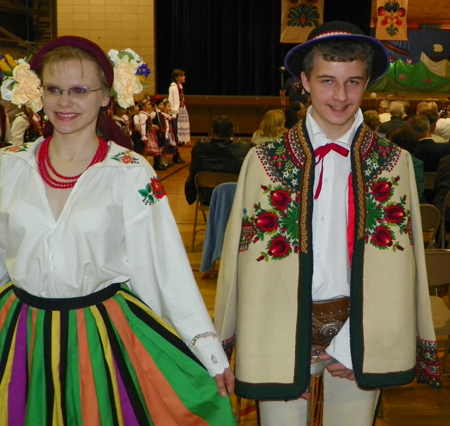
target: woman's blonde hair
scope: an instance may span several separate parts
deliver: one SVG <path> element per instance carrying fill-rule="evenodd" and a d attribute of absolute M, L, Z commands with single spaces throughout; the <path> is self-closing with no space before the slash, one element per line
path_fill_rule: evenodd
<path fill-rule="evenodd" d="M 275 138 L 287 131 L 285 124 L 285 114 L 283 110 L 279 109 L 274 109 L 266 112 L 266 113 L 261 123 L 259 129 L 255 132 L 259 136 Z"/>
<path fill-rule="evenodd" d="M 42 64 L 40 72 L 42 79 L 42 72 L 44 68 L 56 67 L 69 61 L 74 59 L 80 61 L 80 63 L 84 60 L 94 63 L 98 69 L 98 74 L 101 83 L 105 89 L 109 88 L 111 85 L 108 81 L 104 71 L 97 59 L 92 55 L 84 50 L 73 46 L 62 46 L 50 51 L 45 54 L 42 59 Z"/>

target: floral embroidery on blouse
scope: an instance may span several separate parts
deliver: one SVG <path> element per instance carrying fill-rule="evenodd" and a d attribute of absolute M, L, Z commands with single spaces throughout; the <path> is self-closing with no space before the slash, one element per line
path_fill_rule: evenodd
<path fill-rule="evenodd" d="M 163 198 L 166 194 L 166 193 L 159 179 L 154 177 L 149 181 L 151 182 L 146 185 L 145 189 L 138 190 L 139 194 L 143 197 L 143 203 L 146 205 L 152 205 L 156 203 L 158 199 Z"/>
<path fill-rule="evenodd" d="M 139 163 L 139 159 L 138 158 L 133 156 L 133 151 L 128 150 L 126 151 L 122 151 L 117 154 L 111 158 L 123 164 L 135 164 Z"/>
<path fill-rule="evenodd" d="M 442 388 L 441 370 L 439 362 L 439 358 L 436 341 L 429 341 L 421 339 L 417 337 L 416 342 L 416 375 L 418 383 L 425 383 L 434 388 Z"/>
<path fill-rule="evenodd" d="M 254 215 L 250 217 L 244 213 L 242 229 L 248 231 L 241 233 L 241 252 L 244 244 L 248 247 L 249 242 L 256 243 L 260 241 L 266 241 L 265 249 L 256 260 L 259 261 L 280 260 L 286 257 L 293 252 L 298 254 L 299 246 L 299 231 L 298 227 L 299 201 L 297 197 L 293 199 L 291 193 L 286 190 L 283 186 L 262 185 L 261 188 L 267 199 L 269 207 L 263 209 L 260 202 L 254 205 Z"/>
<path fill-rule="evenodd" d="M 405 249 L 400 244 L 396 236 L 396 230 L 401 235 L 408 235 L 412 245 L 412 236 L 410 214 L 409 210 L 405 210 L 407 195 L 400 196 L 398 202 L 394 197 L 395 190 L 401 177 L 397 177 L 385 178 L 378 178 L 370 188 L 366 196 L 366 207 L 367 211 L 366 222 L 366 242 L 370 240 L 370 244 L 379 249 L 384 250 L 391 248 L 394 252 L 398 250 L 402 251 Z"/>
<path fill-rule="evenodd" d="M 14 153 L 19 152 L 25 152 L 29 150 L 29 148 L 28 144 L 23 144 L 19 146 L 12 146 L 4 148 L 3 150 L 6 152 Z"/>

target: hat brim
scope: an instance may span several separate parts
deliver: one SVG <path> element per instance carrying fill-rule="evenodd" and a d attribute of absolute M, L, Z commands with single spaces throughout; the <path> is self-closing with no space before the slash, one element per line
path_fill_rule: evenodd
<path fill-rule="evenodd" d="M 369 82 L 372 83 L 382 77 L 389 69 L 390 63 L 389 54 L 381 42 L 374 38 L 365 35 L 349 34 L 340 34 L 326 37 L 319 37 L 305 42 L 295 47 L 288 52 L 284 60 L 285 67 L 290 74 L 298 78 L 303 70 L 303 63 L 304 59 L 317 43 L 327 40 L 336 39 L 361 40 L 365 41 L 371 44 L 374 49 L 374 58 L 373 58 Z"/>

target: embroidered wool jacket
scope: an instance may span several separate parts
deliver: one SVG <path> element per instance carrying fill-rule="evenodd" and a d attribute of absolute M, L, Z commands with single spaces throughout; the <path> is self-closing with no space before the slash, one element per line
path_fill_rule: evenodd
<path fill-rule="evenodd" d="M 303 122 L 280 138 L 252 149 L 243 163 L 222 253 L 215 312 L 215 325 L 226 348 L 231 350 L 236 342 L 236 394 L 253 399 L 296 399 L 306 390 L 310 380 L 310 369 L 313 259 L 312 232 L 312 218 L 314 171 L 314 153 Z M 355 377 L 359 387 L 369 389 L 401 385 L 411 382 L 416 377 L 435 386 L 440 387 L 440 373 L 430 307 L 418 200 L 413 166 L 410 154 L 376 135 L 363 124 L 357 131 L 350 150 L 352 171 L 349 193 L 349 249 L 351 264 L 350 299 L 350 346 Z"/>

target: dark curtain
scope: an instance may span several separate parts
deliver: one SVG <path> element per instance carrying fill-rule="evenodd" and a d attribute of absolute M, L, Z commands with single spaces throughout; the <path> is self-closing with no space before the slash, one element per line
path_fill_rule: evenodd
<path fill-rule="evenodd" d="M 156 84 L 155 93 L 167 93 L 171 78 L 171 73 L 174 68 L 180 68 L 186 71 L 186 94 L 191 95 L 262 96 L 277 96 L 281 87 L 282 75 L 280 71 L 285 55 L 294 45 L 280 43 L 281 0 L 226 0 L 222 1 L 208 0 L 155 0 L 156 16 Z M 369 34 L 371 1 L 367 0 L 361 5 L 352 0 L 325 0 L 324 19 L 329 21 L 338 19 L 353 22 Z"/>

